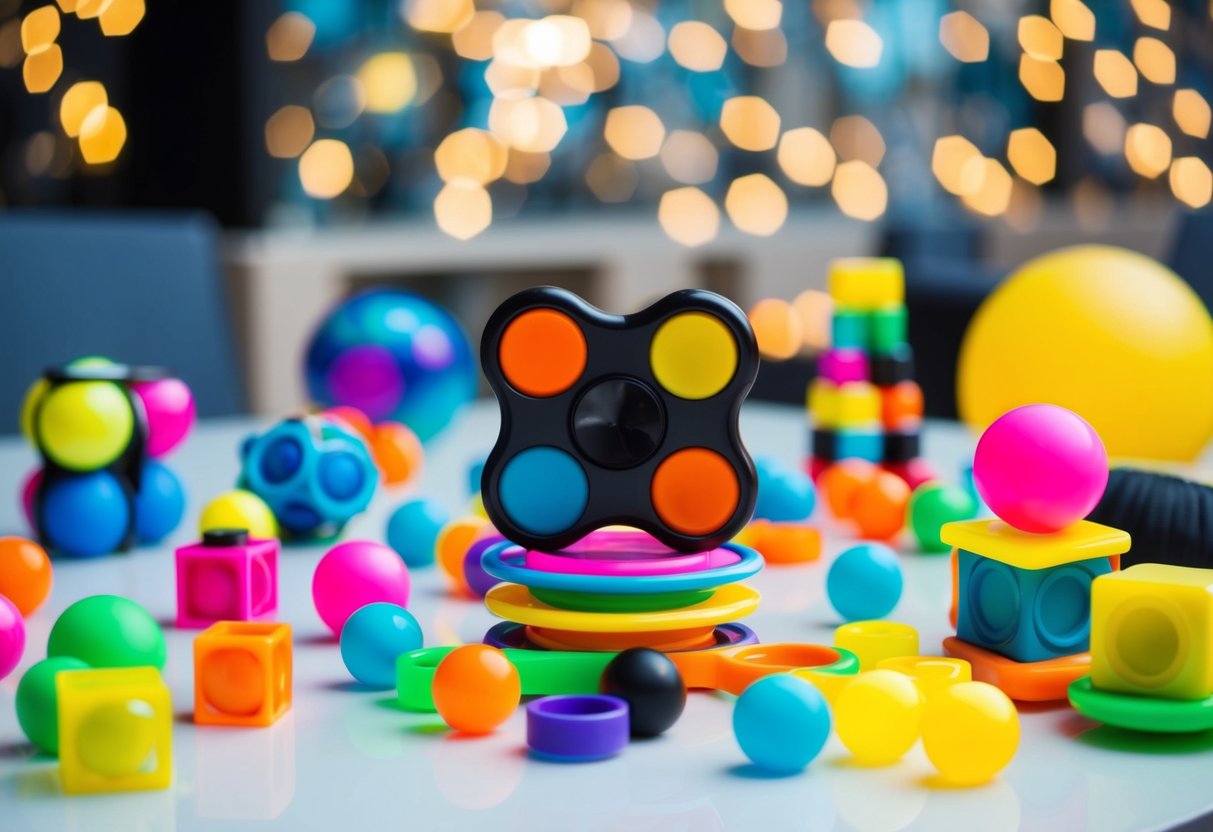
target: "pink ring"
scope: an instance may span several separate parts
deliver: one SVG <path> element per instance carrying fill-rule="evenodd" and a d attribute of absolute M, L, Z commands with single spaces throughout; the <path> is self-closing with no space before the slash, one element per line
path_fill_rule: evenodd
<path fill-rule="evenodd" d="M 736 552 L 722 548 L 691 554 L 685 554 L 666 547 L 647 534 L 639 531 L 604 530 L 592 533 L 559 553 L 548 553 L 527 549 L 524 558 L 524 567 L 538 571 L 596 576 L 637 577 L 682 574 L 724 567 L 737 563 L 741 558 Z"/>

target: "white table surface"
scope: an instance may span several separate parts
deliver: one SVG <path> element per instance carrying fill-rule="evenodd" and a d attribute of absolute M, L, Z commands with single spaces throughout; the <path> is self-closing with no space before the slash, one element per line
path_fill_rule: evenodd
<path fill-rule="evenodd" d="M 730 733 L 732 696 L 694 693 L 681 720 L 663 738 L 631 745 L 620 757 L 597 764 L 560 765 L 527 758 L 521 710 L 489 738 L 455 739 L 436 716 L 408 714 L 393 708 L 394 692 L 365 692 L 352 683 L 310 600 L 310 581 L 321 547 L 286 548 L 280 567 L 280 617 L 294 627 L 294 709 L 269 729 L 196 728 L 192 723 L 192 632 L 166 628 L 169 652 L 166 675 L 178 717 L 174 730 L 174 785 L 168 791 L 75 797 L 60 794 L 56 761 L 32 753 L 16 723 L 13 700 L 22 669 L 45 656 L 46 635 L 60 610 L 81 597 L 98 593 L 122 594 L 143 603 L 159 621 L 170 622 L 176 612 L 172 548 L 192 540 L 197 510 L 236 478 L 238 441 L 255 426 L 249 421 L 204 423 L 170 462 L 189 489 L 187 520 L 165 545 L 91 561 L 57 561 L 52 598 L 28 621 L 29 641 L 21 667 L 0 683 L 0 830 L 7 832 L 316 829 L 428 830 L 432 829 L 581 830 L 851 829 L 880 832 L 909 828 L 937 830 L 1121 830 L 1163 828 L 1213 810 L 1213 734 L 1187 739 L 1137 737 L 1096 725 L 1063 706 L 1021 708 L 1022 743 L 1015 761 L 993 784 L 973 790 L 940 790 L 926 784 L 932 770 L 918 746 L 900 764 L 880 769 L 857 768 L 834 737 L 804 775 L 767 779 L 749 766 Z M 825 600 L 823 587 L 828 561 L 851 541 L 843 529 L 826 523 L 826 554 L 818 564 L 768 568 L 751 582 L 764 595 L 760 611 L 747 620 L 764 641 L 829 642 L 837 620 Z M 432 445 L 419 489 L 456 509 L 465 504 L 467 463 L 490 447 L 496 434 L 496 406 L 481 402 Z M 948 630 L 949 577 L 946 557 L 917 555 L 908 539 L 904 544 L 905 593 L 892 618 L 918 626 L 924 653 L 935 651 Z M 424 627 L 427 645 L 478 641 L 494 620 L 479 603 L 448 596 L 440 572 L 415 569 L 412 609 Z M 752 453 L 799 458 L 805 447 L 802 410 L 750 404 L 743 415 L 743 429 Z M 22 533 L 16 492 L 35 455 L 17 439 L 0 440 L 0 533 Z M 956 426 L 931 425 L 926 452 L 951 477 L 971 447 L 971 439 Z M 382 539 L 386 518 L 408 491 L 380 493 L 371 510 L 351 523 L 345 537 Z"/>

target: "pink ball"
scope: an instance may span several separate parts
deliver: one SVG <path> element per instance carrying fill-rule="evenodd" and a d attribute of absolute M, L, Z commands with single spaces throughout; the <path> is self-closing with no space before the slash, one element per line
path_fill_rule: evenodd
<path fill-rule="evenodd" d="M 350 541 L 338 545 L 328 551 L 318 564 L 313 578 L 312 591 L 315 607 L 321 618 L 334 634 L 339 636 L 345 622 L 353 612 L 365 605 L 376 602 L 389 602 L 406 608 L 410 593 L 410 580 L 408 568 L 394 550 L 385 545 L 369 541 Z"/>
<path fill-rule="evenodd" d="M 135 394 L 141 399 L 147 416 L 148 434 L 147 453 L 152 458 L 160 457 L 172 450 L 187 436 L 193 425 L 196 413 L 194 399 L 187 385 L 179 379 L 169 378 L 150 382 L 142 382 L 132 385 Z"/>
<path fill-rule="evenodd" d="M 0 595 L 0 681 L 14 670 L 22 658 L 26 640 L 26 632 L 23 618 L 17 608 L 7 597 Z"/>
<path fill-rule="evenodd" d="M 1011 526 L 1026 532 L 1049 533 L 1059 531 L 1084 518 L 1094 509 L 1104 492 L 1108 478 L 1107 454 L 1099 435 L 1085 420 L 1065 408 L 1046 404 L 1033 404 L 1019 407 L 1004 414 L 989 426 L 979 440 L 974 459 L 973 473 L 977 491 L 992 511 Z"/>
<path fill-rule="evenodd" d="M 36 468 L 28 473 L 22 485 L 22 506 L 25 518 L 31 529 L 37 530 L 36 519 L 34 513 L 34 499 L 42 479 L 42 468 Z"/>

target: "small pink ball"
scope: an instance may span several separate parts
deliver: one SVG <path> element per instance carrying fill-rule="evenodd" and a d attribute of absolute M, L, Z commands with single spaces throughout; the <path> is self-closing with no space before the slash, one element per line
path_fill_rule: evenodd
<path fill-rule="evenodd" d="M 1004 414 L 989 426 L 979 440 L 974 458 L 973 475 L 978 493 L 996 515 L 1015 528 L 1032 533 L 1050 533 L 1059 531 L 1084 518 L 1094 509 L 1104 492 L 1108 478 L 1108 461 L 1104 445 L 1095 430 L 1078 415 L 1064 408 L 1046 404 L 1033 404 L 1019 407 Z"/>
<path fill-rule="evenodd" d="M 177 446 L 190 432 L 196 416 L 195 402 L 191 391 L 183 381 L 173 378 L 137 383 L 131 386 L 141 400 L 147 416 L 148 426 L 147 454 L 152 458 L 163 456 Z"/>
<path fill-rule="evenodd" d="M 42 468 L 36 468 L 28 473 L 22 485 L 21 491 L 22 508 L 27 522 L 31 529 L 37 530 L 36 519 L 34 513 L 34 500 L 42 478 Z"/>
<path fill-rule="evenodd" d="M 354 611 L 370 603 L 385 602 L 407 607 L 410 591 L 410 580 L 408 568 L 394 550 L 385 545 L 369 541 L 350 541 L 338 545 L 328 551 L 319 562 L 313 577 L 312 591 L 315 607 L 321 618 L 334 634 L 339 636 L 345 622 Z"/>
<path fill-rule="evenodd" d="M 25 621 L 16 607 L 6 596 L 0 595 L 0 681 L 14 670 L 22 658 L 26 640 Z"/>

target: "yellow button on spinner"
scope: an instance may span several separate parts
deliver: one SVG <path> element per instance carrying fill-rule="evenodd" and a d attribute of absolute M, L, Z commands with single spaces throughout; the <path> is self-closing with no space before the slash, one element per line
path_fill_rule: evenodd
<path fill-rule="evenodd" d="M 733 335 L 723 322 L 714 316 L 698 312 L 688 312 L 673 316 L 659 327 L 653 338 L 650 349 L 650 365 L 655 378 L 667 391 L 681 398 L 695 400 L 710 398 L 720 392 L 732 380 L 738 364 L 738 348 Z"/>

